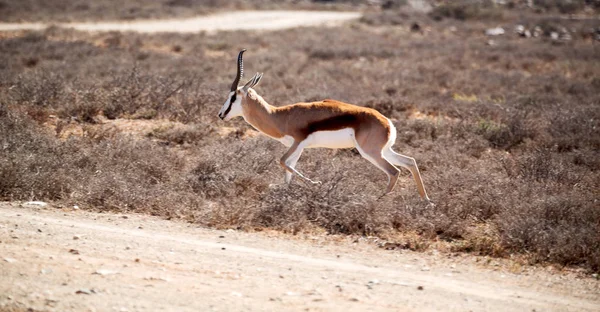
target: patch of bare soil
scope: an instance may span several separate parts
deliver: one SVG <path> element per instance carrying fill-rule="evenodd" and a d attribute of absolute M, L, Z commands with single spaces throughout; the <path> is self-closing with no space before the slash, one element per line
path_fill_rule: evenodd
<path fill-rule="evenodd" d="M 177 32 L 181 33 L 205 31 L 210 32 L 216 31 L 247 30 L 273 30 L 293 28 L 298 27 L 336 25 L 343 22 L 360 18 L 361 13 L 355 12 L 311 11 L 238 11 L 191 18 L 162 20 L 152 20 L 124 22 L 123 21 L 90 23 L 62 23 L 55 26 L 85 31 L 129 31 L 146 33 L 169 32 Z M 0 31 L 29 30 L 41 30 L 51 25 L 38 23 L 5 23 L 0 25 Z"/>
<path fill-rule="evenodd" d="M 144 215 L 100 214 L 65 208 L 59 209 L 12 203 L 0 203 L 0 310 L 19 311 L 30 309 L 44 311 L 135 311 L 277 310 L 412 311 L 442 310 L 447 311 L 541 311 L 595 311 L 600 305 L 600 283 L 597 279 L 577 277 L 575 273 L 555 272 L 530 267 L 516 274 L 502 262 L 487 262 L 475 257 L 417 253 L 406 251 L 385 251 L 362 239 L 352 241 L 347 236 L 291 237 L 269 232 L 249 233 L 205 229 L 188 223 L 167 221 Z"/>

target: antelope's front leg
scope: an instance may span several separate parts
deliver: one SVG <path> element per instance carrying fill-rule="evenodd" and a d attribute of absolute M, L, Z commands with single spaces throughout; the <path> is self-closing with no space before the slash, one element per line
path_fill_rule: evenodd
<path fill-rule="evenodd" d="M 291 181 L 293 173 L 297 175 L 303 179 L 313 184 L 323 184 L 319 181 L 314 181 L 308 178 L 295 169 L 295 166 L 298 160 L 302 153 L 303 149 L 298 143 L 294 142 L 290 148 L 282 157 L 280 161 L 280 165 L 286 170 L 285 182 L 289 184 Z"/>
<path fill-rule="evenodd" d="M 285 162 L 289 164 L 288 166 L 291 168 L 295 169 L 297 163 L 301 155 L 303 150 L 298 148 L 298 152 L 292 154 Z M 290 184 L 293 176 L 293 172 L 286 169 L 285 174 L 285 183 Z"/>

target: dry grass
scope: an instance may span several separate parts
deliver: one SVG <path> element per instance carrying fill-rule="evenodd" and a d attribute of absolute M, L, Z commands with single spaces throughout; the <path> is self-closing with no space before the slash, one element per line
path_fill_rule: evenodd
<path fill-rule="evenodd" d="M 536 24 L 540 17 L 504 15 L 502 21 L 481 19 L 463 22 L 449 19 L 438 22 L 426 16 L 413 15 L 423 31 L 411 31 L 411 23 L 373 26 L 368 20 L 336 29 L 306 29 L 257 34 L 244 32 L 194 35 L 87 34 L 54 28 L 41 32 L 24 32 L 0 41 L 0 58 L 9 62 L 0 63 L 0 198 L 7 200 L 51 200 L 92 209 L 142 212 L 169 217 L 175 217 L 210 226 L 249 229 L 272 228 L 291 233 L 307 231 L 377 236 L 392 239 L 402 233 L 411 238 L 396 244 L 402 248 L 425 250 L 430 240 L 445 240 L 456 250 L 497 256 L 524 255 L 533 263 L 548 262 L 600 270 L 600 211 L 598 207 L 600 183 L 600 96 L 598 90 L 600 51 L 590 37 L 574 36 L 572 41 L 552 41 L 546 37 L 525 39 L 510 34 L 495 38 L 496 44 L 489 46 L 482 30 L 500 23 L 508 29 L 525 20 Z M 395 193 L 377 201 L 385 185 L 385 177 L 353 151 L 308 150 L 297 165 L 301 171 L 324 182 L 320 188 L 294 181 L 291 186 L 271 185 L 283 181 L 283 171 L 276 162 L 285 150 L 279 143 L 254 135 L 249 126 L 239 120 L 223 124 L 216 117 L 235 71 L 235 55 L 240 47 L 247 48 L 246 73 L 266 72 L 258 92 L 274 105 L 327 98 L 333 98 L 376 108 L 392 118 L 398 130 L 397 151 L 416 157 L 435 208 L 419 200 L 412 178 L 405 172 Z M 142 136 L 107 128 L 99 116 L 157 121 L 157 127 Z M 65 130 L 75 125 L 84 130 L 66 140 Z M 171 120 L 176 126 L 163 127 L 158 120 Z M 222 126 L 235 127 L 235 131 L 220 131 Z"/>

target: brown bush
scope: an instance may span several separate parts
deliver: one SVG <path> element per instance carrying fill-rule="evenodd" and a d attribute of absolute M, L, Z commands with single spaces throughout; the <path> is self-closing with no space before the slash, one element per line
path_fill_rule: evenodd
<path fill-rule="evenodd" d="M 432 18 L 436 20 L 440 20 L 444 18 L 451 18 L 459 20 L 480 19 L 499 19 L 503 17 L 503 10 L 497 7 L 489 1 L 449 1 L 448 3 L 444 3 L 434 7 L 434 9 L 429 13 Z"/>

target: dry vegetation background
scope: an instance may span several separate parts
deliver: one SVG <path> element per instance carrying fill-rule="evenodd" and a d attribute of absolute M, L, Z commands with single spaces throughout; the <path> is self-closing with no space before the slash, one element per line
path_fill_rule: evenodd
<path fill-rule="evenodd" d="M 207 226 L 256 230 L 270 228 L 292 233 L 305 232 L 378 236 L 401 248 L 424 250 L 432 244 L 443 244 L 447 249 L 503 257 L 516 256 L 532 263 L 548 262 L 600 271 L 600 44 L 597 40 L 597 1 L 572 1 L 578 6 L 564 9 L 560 1 L 536 1 L 536 8 L 525 8 L 518 1 L 504 7 L 476 2 L 441 4 L 426 16 L 412 12 L 400 1 L 383 3 L 381 8 L 367 8 L 364 19 L 342 27 L 327 29 L 301 29 L 260 33 L 248 32 L 148 35 L 116 32 L 90 34 L 52 27 L 40 32 L 0 33 L 0 200 L 47 200 L 88 209 L 147 213 L 168 218 L 180 218 Z M 307 150 L 299 162 L 298 169 L 325 183 L 319 188 L 295 180 L 290 187 L 268 185 L 283 182 L 283 172 L 277 161 L 286 149 L 279 143 L 258 135 L 241 120 L 224 124 L 216 116 L 235 74 L 235 57 L 241 47 L 249 49 L 245 59 L 247 77 L 257 70 L 266 74 L 257 90 L 273 105 L 330 98 L 372 107 L 392 118 L 398 130 L 397 151 L 416 157 L 435 208 L 419 200 L 414 183 L 406 171 L 394 193 L 377 201 L 386 184 L 385 176 L 352 150 Z M 43 13 L 49 19 L 116 17 L 104 11 L 111 0 L 90 3 L 80 15 L 77 1 L 64 1 L 66 11 Z M 4 20 L 35 20 L 38 16 L 30 10 L 44 1 L 1 1 L 0 8 L 13 14 L 0 14 Z M 518 24 L 541 27 L 543 34 L 536 38 L 521 38 L 511 31 Z M 212 10 L 220 1 L 200 7 L 196 1 L 175 0 L 168 3 L 190 4 L 182 15 Z M 486 37 L 483 30 L 500 25 L 508 31 L 503 37 Z M 571 35 L 571 40 L 551 40 L 550 33 L 565 28 Z M 320 8 L 333 4 L 301 3 L 301 7 Z M 582 13 L 583 19 L 567 19 L 563 13 Z"/>

